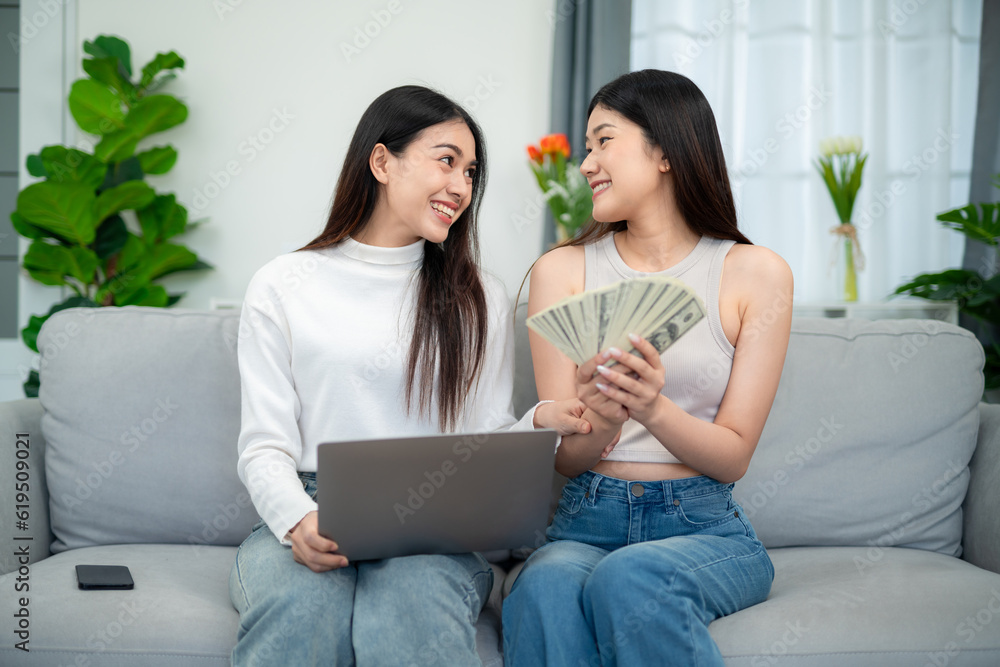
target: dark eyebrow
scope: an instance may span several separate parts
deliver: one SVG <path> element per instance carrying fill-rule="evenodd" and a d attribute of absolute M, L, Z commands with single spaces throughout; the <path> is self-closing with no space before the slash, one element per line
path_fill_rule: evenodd
<path fill-rule="evenodd" d="M 456 153 L 458 157 L 463 157 L 463 151 L 455 145 L 451 144 L 440 144 L 432 147 L 433 148 L 446 148 L 450 149 Z"/>
<path fill-rule="evenodd" d="M 432 147 L 433 148 L 446 148 L 450 149 L 456 153 L 459 158 L 463 157 L 463 151 L 455 145 L 451 144 L 440 144 Z M 469 163 L 469 166 L 478 167 L 478 160 L 474 160 Z"/>
<path fill-rule="evenodd" d="M 603 129 L 608 128 L 613 128 L 617 129 L 617 127 L 610 123 L 603 123 L 593 129 L 592 134 L 596 134 Z"/>

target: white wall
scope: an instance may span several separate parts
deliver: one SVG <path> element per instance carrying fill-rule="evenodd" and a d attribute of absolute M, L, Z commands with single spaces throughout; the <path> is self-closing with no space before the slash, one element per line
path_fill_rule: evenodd
<path fill-rule="evenodd" d="M 323 228 L 343 155 L 361 113 L 377 95 L 394 86 L 411 83 L 427 84 L 464 103 L 482 125 L 490 153 L 490 178 L 480 220 L 483 264 L 504 281 L 512 295 L 542 246 L 542 212 L 524 149 L 548 130 L 554 0 L 457 1 L 441 0 L 299 0 L 295 2 L 228 0 L 22 0 L 21 159 L 49 143 L 75 143 L 84 139 L 66 119 L 65 96 L 73 80 L 82 75 L 82 42 L 102 34 L 116 34 L 132 44 L 134 74 L 158 52 L 175 50 L 186 59 L 186 67 L 165 91 L 182 98 L 191 110 L 186 124 L 148 139 L 141 147 L 171 142 L 181 155 L 171 174 L 148 179 L 160 192 L 175 192 L 194 218 L 209 218 L 208 224 L 178 238 L 217 269 L 169 277 L 165 283 L 170 292 L 187 291 L 179 307 L 205 309 L 216 299 L 240 300 L 254 271 L 275 255 L 303 246 Z M 21 397 L 20 378 L 30 357 L 20 341 L 6 341 L 0 352 L 0 400 Z M 62 299 L 58 291 L 22 278 L 20 324 Z M 21 188 L 32 180 L 22 171 Z M 248 143 L 255 136 L 262 151 Z"/>
<path fill-rule="evenodd" d="M 518 229 L 518 216 L 534 201 L 537 188 L 527 166 L 524 148 L 548 130 L 552 28 L 546 15 L 551 3 L 534 0 L 462 3 L 446 0 L 313 0 L 290 3 L 205 0 L 77 0 L 76 45 L 101 33 L 121 36 L 132 44 L 134 71 L 160 51 L 175 50 L 186 59 L 186 67 L 167 90 L 183 99 L 190 109 L 189 120 L 179 128 L 147 139 L 150 145 L 170 141 L 181 155 L 171 174 L 150 179 L 158 189 L 176 192 L 195 218 L 208 217 L 209 223 L 180 239 L 218 268 L 214 271 L 172 277 L 167 289 L 189 292 L 179 307 L 208 308 L 212 297 L 240 299 L 253 272 L 272 257 L 304 245 L 322 229 L 346 147 L 363 110 L 380 93 L 400 84 L 417 83 L 432 86 L 466 105 L 483 126 L 490 152 L 491 175 L 481 221 L 485 267 L 502 277 L 512 293 L 541 248 L 541 213 L 536 212 Z M 248 141 L 257 136 L 260 151 Z"/>

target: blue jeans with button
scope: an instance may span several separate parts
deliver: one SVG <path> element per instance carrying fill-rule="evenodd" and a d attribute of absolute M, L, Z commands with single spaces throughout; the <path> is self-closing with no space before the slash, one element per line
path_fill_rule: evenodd
<path fill-rule="evenodd" d="M 420 555 L 354 563 L 340 569 L 318 573 L 293 560 L 291 548 L 282 545 L 262 521 L 240 547 L 230 577 L 230 597 L 240 616 L 237 643 L 232 655 L 232 665 L 361 665 L 481 665 L 475 643 L 475 624 L 492 588 L 494 571 L 480 554 L 444 555 Z M 315 473 L 300 473 L 306 492 L 316 498 Z"/>
<path fill-rule="evenodd" d="M 568 667 L 610 665 L 723 665 L 723 659 L 707 628 L 712 620 L 764 601 L 769 593 L 774 574 L 773 565 L 740 506 L 731 499 L 732 484 L 723 484 L 705 476 L 654 482 L 630 482 L 587 471 L 567 482 L 547 536 L 550 541 L 530 556 L 503 605 L 505 665 L 558 665 Z"/>

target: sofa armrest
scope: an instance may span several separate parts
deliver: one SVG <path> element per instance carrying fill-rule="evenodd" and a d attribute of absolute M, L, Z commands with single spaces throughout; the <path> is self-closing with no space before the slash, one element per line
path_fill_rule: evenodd
<path fill-rule="evenodd" d="M 45 475 L 44 455 L 45 443 L 41 430 L 42 406 L 37 398 L 0 402 L 0 537 L 0 575 L 17 570 L 20 565 L 18 555 L 26 549 L 31 563 L 48 557 L 53 537 L 50 530 L 48 492 Z M 27 493 L 27 503 L 19 502 L 17 495 L 19 491 Z M 19 529 L 21 519 L 25 521 L 26 529 Z M 26 519 L 20 518 L 18 513 L 27 511 Z"/>
<path fill-rule="evenodd" d="M 964 504 L 963 559 L 980 567 L 1000 573 L 1000 514 L 997 510 L 1000 506 L 1000 405 L 980 403 L 980 421 L 977 446 L 970 463 L 971 479 Z"/>

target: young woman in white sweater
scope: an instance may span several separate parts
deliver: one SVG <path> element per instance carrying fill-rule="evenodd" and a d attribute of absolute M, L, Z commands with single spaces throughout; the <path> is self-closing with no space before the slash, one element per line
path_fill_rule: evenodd
<path fill-rule="evenodd" d="M 538 404 L 517 425 L 511 411 L 513 345 L 509 302 L 501 283 L 479 271 L 476 221 L 486 177 L 485 148 L 480 128 L 462 108 L 433 90 L 407 85 L 382 94 L 363 114 L 347 152 L 326 228 L 301 250 L 277 257 L 254 274 L 244 300 L 238 349 L 242 388 L 242 425 L 239 441 L 239 472 L 262 519 L 239 549 L 230 580 L 231 599 L 242 617 L 233 665 L 283 664 L 400 665 L 415 661 L 451 665 L 478 665 L 474 624 L 494 582 L 491 568 L 480 554 L 414 556 L 353 564 L 337 552 L 337 543 L 317 533 L 315 469 L 319 442 L 509 428 L 555 427 L 562 435 L 590 430 L 578 400 Z"/>

